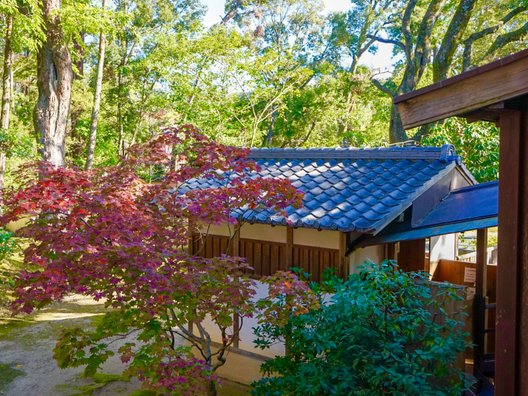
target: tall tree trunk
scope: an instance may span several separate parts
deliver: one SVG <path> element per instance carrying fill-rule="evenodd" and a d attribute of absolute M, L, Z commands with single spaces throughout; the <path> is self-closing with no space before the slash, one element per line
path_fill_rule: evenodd
<path fill-rule="evenodd" d="M 105 34 L 101 30 L 99 41 L 98 64 L 96 83 L 94 95 L 94 104 L 91 119 L 91 125 L 87 152 L 86 169 L 88 170 L 92 168 L 94 159 L 94 154 L 96 143 L 97 125 L 101 99 L 102 84 L 103 76 L 106 41 Z M 102 9 L 105 10 L 105 0 L 102 0 Z"/>
<path fill-rule="evenodd" d="M 470 19 L 472 15 L 476 0 L 461 0 L 449 25 L 443 38 L 439 48 L 433 60 L 433 82 L 438 82 L 448 77 L 449 72 L 451 68 L 456 51 L 461 42 Z"/>
<path fill-rule="evenodd" d="M 403 141 L 409 140 L 405 130 L 399 113 L 395 105 L 392 105 L 391 112 L 390 125 L 389 138 L 389 142 L 392 143 L 405 142 Z"/>
<path fill-rule="evenodd" d="M 72 62 L 69 51 L 65 43 L 60 16 L 61 0 L 44 0 L 41 5 L 45 27 L 46 38 L 38 50 L 37 57 L 38 66 L 37 73 L 38 98 L 35 109 L 34 120 L 36 129 L 40 134 L 43 159 L 57 166 L 63 166 L 65 161 L 65 141 L 73 77 Z"/>
<path fill-rule="evenodd" d="M 3 131 L 3 133 L 7 133 L 10 125 L 10 110 L 12 86 L 12 60 L 13 60 L 11 43 L 13 24 L 13 16 L 6 16 L 6 27 L 4 49 L 4 56 L 2 82 L 2 96 L 0 120 L 0 127 Z M 0 149 L 0 190 L 3 190 L 4 184 L 6 161 L 6 154 L 5 149 Z"/>

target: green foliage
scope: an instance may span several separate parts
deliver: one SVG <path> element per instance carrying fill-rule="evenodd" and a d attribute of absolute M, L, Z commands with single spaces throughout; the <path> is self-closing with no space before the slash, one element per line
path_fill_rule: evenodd
<path fill-rule="evenodd" d="M 17 245 L 16 241 L 13 237 L 13 233 L 9 232 L 10 231 L 0 229 L 0 260 L 4 259 L 9 254 L 13 253 Z"/>
<path fill-rule="evenodd" d="M 10 365 L 0 363 L 0 394 L 3 394 L 8 385 L 16 378 L 20 376 L 24 375 L 24 372 L 15 368 Z"/>
<path fill-rule="evenodd" d="M 452 118 L 436 125 L 431 134 L 422 139 L 422 144 L 427 145 L 437 146 L 448 143 L 454 145 L 458 154 L 462 157 L 464 163 L 479 182 L 484 182 L 498 179 L 499 161 L 499 131 L 497 127 L 492 124 L 483 122 L 473 123 L 469 123 L 465 120 Z"/>
<path fill-rule="evenodd" d="M 390 260 L 378 265 L 367 263 L 358 274 L 353 274 L 348 281 L 333 280 L 334 296 L 320 293 L 321 306 L 304 314 L 291 315 L 287 327 L 264 323 L 255 329 L 262 349 L 281 338 L 286 338 L 287 352 L 285 356 L 278 356 L 264 363 L 261 368 L 267 376 L 253 384 L 253 395 L 427 395 L 458 395 L 465 387 L 463 372 L 455 367 L 457 357 L 466 347 L 463 319 L 459 313 L 456 317 L 446 311 L 446 305 L 459 301 L 461 297 L 448 285 L 443 285 L 433 294 L 425 273 L 404 273 Z"/>
<path fill-rule="evenodd" d="M 20 251 L 18 244 L 12 233 L 6 230 L 0 229 L 0 311 L 3 305 L 7 305 L 11 301 L 14 289 L 15 279 L 15 274 L 22 266 L 21 259 L 19 262 L 14 255 L 15 253 Z"/>

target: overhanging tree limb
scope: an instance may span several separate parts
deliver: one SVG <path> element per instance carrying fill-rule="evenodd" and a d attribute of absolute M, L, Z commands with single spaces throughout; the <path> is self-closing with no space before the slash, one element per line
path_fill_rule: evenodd
<path fill-rule="evenodd" d="M 396 95 L 396 93 L 387 87 L 382 83 L 378 80 L 374 78 L 371 79 L 371 80 L 374 85 L 383 92 L 392 97 Z"/>
<path fill-rule="evenodd" d="M 375 35 L 369 34 L 368 33 L 366 37 L 373 40 L 381 43 L 392 44 L 398 46 L 404 50 L 405 50 L 405 45 L 401 41 L 393 39 L 385 38 Z"/>

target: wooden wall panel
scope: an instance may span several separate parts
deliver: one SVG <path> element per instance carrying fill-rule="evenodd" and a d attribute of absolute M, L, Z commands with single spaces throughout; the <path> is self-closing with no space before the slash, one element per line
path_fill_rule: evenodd
<path fill-rule="evenodd" d="M 271 275 L 280 270 L 287 270 L 293 267 L 298 267 L 311 274 L 311 280 L 321 281 L 325 268 L 334 268 L 339 276 L 345 274 L 339 250 L 335 249 L 329 249 L 298 245 L 294 245 L 290 243 L 280 243 L 239 238 L 235 238 L 230 243 L 238 243 L 237 247 L 230 249 L 239 252 L 239 256 L 246 258 L 249 264 L 254 270 L 249 273 L 257 277 Z M 193 253 L 209 258 L 227 254 L 229 239 L 224 236 L 210 235 L 203 239 L 195 234 L 193 242 Z"/>
<path fill-rule="evenodd" d="M 425 239 L 420 239 L 418 240 L 403 241 L 399 243 L 400 249 L 397 258 L 398 265 L 406 272 L 415 271 L 420 271 L 425 269 L 426 260 L 425 251 Z"/>

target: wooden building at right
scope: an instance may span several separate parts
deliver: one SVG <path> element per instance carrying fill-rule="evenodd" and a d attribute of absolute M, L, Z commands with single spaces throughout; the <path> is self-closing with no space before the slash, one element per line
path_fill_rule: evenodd
<path fill-rule="evenodd" d="M 471 121 L 488 121 L 496 123 L 500 127 L 499 206 L 498 216 L 499 236 L 498 256 L 500 264 L 497 268 L 497 286 L 495 352 L 495 394 L 501 396 L 528 395 L 528 49 L 432 85 L 394 98 L 405 128 L 409 129 L 455 116 L 465 118 Z"/>

